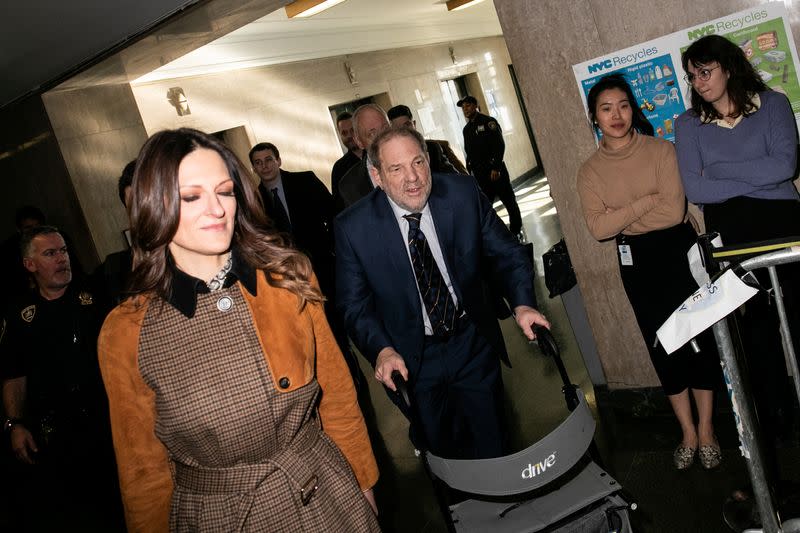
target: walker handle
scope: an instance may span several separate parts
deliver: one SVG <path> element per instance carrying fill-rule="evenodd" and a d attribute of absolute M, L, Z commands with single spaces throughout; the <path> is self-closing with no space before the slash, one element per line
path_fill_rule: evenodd
<path fill-rule="evenodd" d="M 576 390 L 577 386 L 572 384 L 562 359 L 560 355 L 560 351 L 550 330 L 537 324 L 533 329 L 536 336 L 536 340 L 541 350 L 545 355 L 553 358 L 557 368 L 563 384 L 562 390 L 564 394 L 568 409 L 572 411 L 578 406 L 579 402 Z"/>
<path fill-rule="evenodd" d="M 406 407 L 411 408 L 410 400 L 408 392 L 408 386 L 406 381 L 398 370 L 392 372 L 391 378 L 396 388 L 396 393 L 404 403 Z"/>

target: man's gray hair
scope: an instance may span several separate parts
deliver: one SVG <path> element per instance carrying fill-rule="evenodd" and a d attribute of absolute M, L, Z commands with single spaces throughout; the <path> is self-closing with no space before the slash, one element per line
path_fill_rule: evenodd
<path fill-rule="evenodd" d="M 23 258 L 30 256 L 32 241 L 38 236 L 42 235 L 57 234 L 61 235 L 59 229 L 53 226 L 43 225 L 30 228 L 24 231 L 21 236 L 20 243 L 20 251 Z"/>
<path fill-rule="evenodd" d="M 404 127 L 390 127 L 379 134 L 373 141 L 368 151 L 368 162 L 374 166 L 381 173 L 381 168 L 380 151 L 381 147 L 393 139 L 402 137 L 411 139 L 418 144 L 423 154 L 427 154 L 427 145 L 422 135 L 417 130 Z"/>
<path fill-rule="evenodd" d="M 358 107 L 352 115 L 352 124 L 355 135 L 359 138 L 361 137 L 359 124 L 361 115 L 366 111 L 370 109 L 382 115 L 385 119 L 388 125 L 390 122 L 384 109 L 377 104 L 373 103 L 368 103 Z"/>

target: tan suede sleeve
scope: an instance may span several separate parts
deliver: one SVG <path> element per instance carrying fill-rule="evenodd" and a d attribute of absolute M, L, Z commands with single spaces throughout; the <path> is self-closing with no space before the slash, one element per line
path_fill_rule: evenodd
<path fill-rule="evenodd" d="M 105 321 L 98 340 L 98 353 L 100 366 L 109 402 L 112 433 L 128 533 L 168 533 L 170 503 L 173 487 L 167 452 L 155 434 L 155 395 L 142 379 L 138 367 L 138 346 L 140 329 L 146 306 L 135 309 L 128 303 L 115 309 Z"/>
<path fill-rule="evenodd" d="M 345 456 L 354 472 L 362 490 L 370 489 L 378 480 L 378 471 L 366 428 L 357 400 L 351 374 L 330 329 L 321 304 L 309 304 L 299 313 L 297 296 L 286 290 L 270 286 L 261 272 L 258 277 L 257 297 L 252 295 L 246 290 L 242 290 L 254 319 L 259 339 L 278 391 L 286 394 L 308 383 L 316 376 L 322 390 L 319 412 L 323 429 Z M 278 377 L 285 377 L 292 384 L 285 388 L 278 385 Z M 315 276 L 311 283 L 318 287 Z M 270 344 L 265 343 L 265 339 L 270 339 Z"/>
<path fill-rule="evenodd" d="M 366 490 L 374 486 L 378 478 L 378 469 L 362 414 L 358 404 L 352 376 L 332 333 L 326 318 L 321 304 L 307 305 L 307 310 L 311 315 L 314 327 L 317 354 L 316 367 L 317 378 L 323 391 L 319 411 L 324 431 L 336 444 L 350 463 L 362 490 Z"/>

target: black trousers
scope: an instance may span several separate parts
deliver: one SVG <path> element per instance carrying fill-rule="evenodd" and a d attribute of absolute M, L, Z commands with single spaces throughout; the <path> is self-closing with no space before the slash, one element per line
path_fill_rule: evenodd
<path fill-rule="evenodd" d="M 619 265 L 622 281 L 647 347 L 652 362 L 666 395 L 677 394 L 687 389 L 713 390 L 721 381 L 720 362 L 712 334 L 706 331 L 696 339 L 702 350 L 696 355 L 688 343 L 669 356 L 661 346 L 655 346 L 656 332 L 664 322 L 698 287 L 691 274 L 686 253 L 698 237 L 689 223 L 683 223 L 673 227 L 635 236 L 621 235 L 617 236 L 617 244 L 630 246 L 633 265 Z"/>
<path fill-rule="evenodd" d="M 506 435 L 503 425 L 503 391 L 499 360 L 488 343 L 479 333 L 473 323 L 467 322 L 460 332 L 450 337 L 427 337 L 418 374 L 410 376 L 416 412 L 428 449 L 437 455 L 450 458 L 476 459 L 503 456 L 505 449 Z"/>
<path fill-rule="evenodd" d="M 522 229 L 522 222 L 521 213 L 512 187 L 510 181 L 510 177 L 504 165 L 500 177 L 493 182 L 490 177 L 490 171 L 475 171 L 475 176 L 482 192 L 488 197 L 490 201 L 494 202 L 495 198 L 499 198 L 509 214 L 509 229 L 513 235 L 517 235 Z"/>
<path fill-rule="evenodd" d="M 9 519 L 10 531 L 26 532 L 87 532 L 120 533 L 125 531 L 125 525 L 116 468 L 107 420 L 75 419 L 71 424 L 59 428 L 47 444 L 39 433 L 33 431 L 40 452 L 35 456 L 36 464 L 28 465 L 12 459 L 5 483 L 15 486 L 9 497 L 9 503 L 13 510 Z"/>

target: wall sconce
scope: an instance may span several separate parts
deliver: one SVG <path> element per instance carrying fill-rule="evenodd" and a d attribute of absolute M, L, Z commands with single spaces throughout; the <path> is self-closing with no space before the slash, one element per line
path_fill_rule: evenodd
<path fill-rule="evenodd" d="M 284 7 L 288 18 L 301 17 L 299 18 L 311 17 L 344 1 L 345 0 L 295 0 Z"/>
<path fill-rule="evenodd" d="M 446 4 L 448 11 L 456 11 L 470 7 L 479 3 L 484 0 L 447 0 Z"/>
<path fill-rule="evenodd" d="M 346 74 L 351 85 L 357 86 L 359 84 L 357 80 L 356 75 L 354 70 L 349 62 L 344 62 L 344 66 Z"/>
<path fill-rule="evenodd" d="M 176 109 L 178 116 L 183 116 L 190 115 L 191 113 L 187 99 L 182 88 L 178 87 L 171 87 L 167 93 L 167 99 L 172 106 Z"/>

